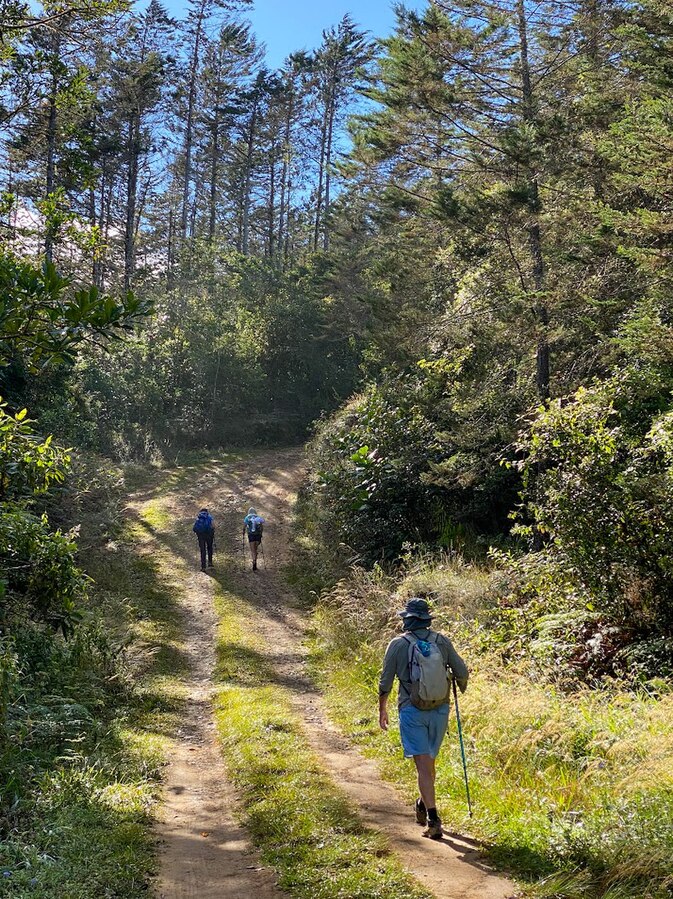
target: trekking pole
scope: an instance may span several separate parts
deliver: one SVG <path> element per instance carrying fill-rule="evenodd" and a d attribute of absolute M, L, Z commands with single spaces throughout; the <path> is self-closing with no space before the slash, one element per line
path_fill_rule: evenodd
<path fill-rule="evenodd" d="M 455 704 L 456 717 L 464 776 L 469 816 L 472 817 L 472 809 L 470 795 L 466 760 L 458 700 L 456 681 L 455 676 L 452 680 L 453 695 Z"/>
<path fill-rule="evenodd" d="M 266 568 L 266 564 L 264 552 L 262 543 L 260 540 L 259 546 L 259 550 L 260 550 L 264 568 Z"/>

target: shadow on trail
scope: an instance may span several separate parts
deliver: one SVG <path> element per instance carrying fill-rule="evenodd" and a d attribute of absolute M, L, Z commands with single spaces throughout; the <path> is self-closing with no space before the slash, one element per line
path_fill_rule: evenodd
<path fill-rule="evenodd" d="M 283 687 L 293 692 L 317 694 L 317 690 L 309 678 L 282 671 L 282 665 L 300 665 L 305 657 L 299 652 L 290 655 L 286 653 L 260 652 L 233 642 L 219 642 L 217 649 L 217 663 L 214 675 L 219 684 L 231 682 L 240 687 L 258 688 L 261 682 Z"/>
<path fill-rule="evenodd" d="M 185 701 L 169 685 L 169 681 L 180 680 L 189 671 L 189 662 L 182 646 L 182 612 L 174 588 L 166 579 L 153 550 L 152 542 L 157 538 L 147 530 L 149 540 L 129 539 L 108 545 L 88 558 L 86 569 L 96 583 L 96 590 L 104 595 L 106 603 L 112 603 L 113 614 L 108 624 L 110 630 L 120 642 L 126 643 L 130 633 L 131 639 L 126 652 L 128 664 L 134 685 L 129 696 L 129 715 L 132 726 L 149 735 L 172 736 L 185 707 Z M 126 516 L 131 524 L 140 524 L 140 518 Z"/>

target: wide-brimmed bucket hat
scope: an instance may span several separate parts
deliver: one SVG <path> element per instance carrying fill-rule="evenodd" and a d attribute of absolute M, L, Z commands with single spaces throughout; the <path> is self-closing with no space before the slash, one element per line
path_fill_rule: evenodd
<path fill-rule="evenodd" d="M 418 597 L 412 597 L 407 601 L 405 609 L 397 613 L 404 620 L 415 618 L 421 620 L 432 621 L 432 616 L 427 601 Z"/>

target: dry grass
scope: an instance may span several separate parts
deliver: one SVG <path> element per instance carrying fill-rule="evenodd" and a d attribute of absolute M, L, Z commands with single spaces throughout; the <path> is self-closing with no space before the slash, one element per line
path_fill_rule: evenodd
<path fill-rule="evenodd" d="M 438 764 L 438 783 L 443 817 L 454 827 L 471 829 L 491 845 L 494 858 L 530 881 L 532 895 L 570 899 L 581 896 L 608 899 L 669 899 L 673 862 L 673 691 L 656 698 L 611 685 L 599 690 L 582 689 L 569 695 L 541 680 L 534 682 L 517 666 L 504 667 L 497 651 L 486 652 L 479 615 L 489 601 L 489 574 L 472 567 L 447 561 L 435 567 L 425 560 L 400 580 L 359 570 L 336 587 L 315 612 L 314 664 L 335 716 L 367 753 L 379 759 L 385 775 L 413 794 L 413 777 L 410 768 L 399 763 L 398 734 L 382 735 L 376 727 L 375 707 L 378 670 L 385 645 L 397 628 L 396 612 L 408 595 L 419 593 L 435 596 L 436 626 L 450 634 L 472 668 L 471 683 L 461 703 L 475 816 L 467 820 L 461 767 L 453 723 Z"/>

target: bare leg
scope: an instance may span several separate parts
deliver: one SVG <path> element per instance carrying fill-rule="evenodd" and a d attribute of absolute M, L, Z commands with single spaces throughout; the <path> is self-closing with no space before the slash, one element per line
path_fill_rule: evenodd
<path fill-rule="evenodd" d="M 425 754 L 413 756 L 417 770 L 419 790 L 422 799 L 427 809 L 436 808 L 435 789 L 435 761 L 430 755 Z"/>

